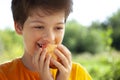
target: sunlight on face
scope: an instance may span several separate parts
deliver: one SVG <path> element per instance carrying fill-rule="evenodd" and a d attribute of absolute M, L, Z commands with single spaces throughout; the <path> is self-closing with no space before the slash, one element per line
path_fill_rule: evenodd
<path fill-rule="evenodd" d="M 50 43 L 51 44 L 61 44 L 64 36 L 65 26 L 65 19 L 64 15 L 65 16 L 63 11 L 55 13 L 51 15 L 45 15 L 41 10 L 37 10 L 35 14 L 35 12 L 30 16 L 28 17 L 23 26 L 22 34 L 23 36 L 25 48 L 25 52 L 31 54 L 35 52 L 35 50 L 39 49 L 38 48 L 38 44 L 41 45 L 45 46 Z"/>

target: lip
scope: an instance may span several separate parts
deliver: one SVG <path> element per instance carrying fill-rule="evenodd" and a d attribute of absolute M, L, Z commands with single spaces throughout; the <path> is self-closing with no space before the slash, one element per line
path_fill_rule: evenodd
<path fill-rule="evenodd" d="M 53 42 L 50 43 L 50 42 L 46 40 L 41 40 L 43 41 L 38 41 L 37 44 L 38 47 L 41 48 L 46 48 L 48 44 L 56 44 Z"/>
<path fill-rule="evenodd" d="M 41 48 L 46 48 L 49 43 L 48 41 L 38 41 L 37 44 L 38 47 Z"/>
<path fill-rule="evenodd" d="M 42 45 L 38 43 L 37 42 L 37 46 L 40 48 L 42 48 Z"/>
<path fill-rule="evenodd" d="M 37 46 L 40 48 L 46 48 L 47 46 L 47 44 L 43 44 L 37 43 Z"/>

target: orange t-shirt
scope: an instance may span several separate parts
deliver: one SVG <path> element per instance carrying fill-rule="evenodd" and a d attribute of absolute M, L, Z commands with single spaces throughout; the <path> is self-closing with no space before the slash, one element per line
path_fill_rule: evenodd
<path fill-rule="evenodd" d="M 0 65 L 0 80 L 40 80 L 39 75 L 37 72 L 31 71 L 25 67 L 20 58 L 18 59 L 16 59 L 11 62 L 10 62 L 3 64 Z M 69 79 L 70 80 L 92 80 L 92 79 L 88 73 L 80 64 L 74 63 L 73 62 L 72 67 L 71 73 Z M 51 71 L 54 76 L 55 77 L 57 70 L 51 69 Z"/>

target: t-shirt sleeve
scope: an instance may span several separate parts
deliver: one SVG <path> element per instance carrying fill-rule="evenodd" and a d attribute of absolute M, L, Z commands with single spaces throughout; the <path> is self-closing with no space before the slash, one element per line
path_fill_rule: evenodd
<path fill-rule="evenodd" d="M 77 63 L 73 63 L 72 67 L 71 76 L 72 79 L 70 80 L 74 79 L 75 80 L 92 80 L 91 76 L 90 75 L 84 67 Z"/>
<path fill-rule="evenodd" d="M 7 80 L 7 79 L 5 75 L 0 68 L 0 80 Z"/>

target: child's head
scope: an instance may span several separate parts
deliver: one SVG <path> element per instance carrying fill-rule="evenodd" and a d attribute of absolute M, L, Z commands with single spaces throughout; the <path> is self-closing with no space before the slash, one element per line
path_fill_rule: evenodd
<path fill-rule="evenodd" d="M 26 54 L 27 53 L 32 54 L 38 49 L 38 45 L 43 47 L 50 43 L 53 44 L 61 44 L 64 36 L 65 26 L 65 22 L 69 14 L 72 10 L 72 1 L 70 0 L 13 0 L 12 3 L 12 8 L 13 16 L 15 24 L 15 29 L 18 34 L 22 35 L 25 49 Z"/>
<path fill-rule="evenodd" d="M 65 13 L 65 20 L 66 20 L 69 14 L 72 10 L 72 0 L 12 0 L 12 8 L 11 6 L 12 10 L 14 21 L 22 25 L 23 25 L 26 20 L 28 17 L 29 16 L 32 14 L 35 9 L 40 9 L 47 15 L 55 13 L 53 12 L 57 12 L 64 11 Z"/>

